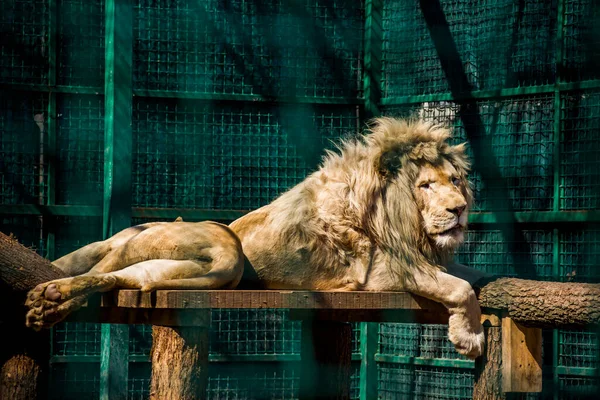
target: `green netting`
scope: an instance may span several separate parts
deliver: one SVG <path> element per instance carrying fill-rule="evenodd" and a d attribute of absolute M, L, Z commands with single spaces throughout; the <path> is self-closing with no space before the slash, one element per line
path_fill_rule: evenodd
<path fill-rule="evenodd" d="M 149 399 L 150 389 L 151 363 L 145 362 L 137 362 L 133 363 L 129 363 L 128 392 L 127 397 L 128 400 L 144 400 Z"/>
<path fill-rule="evenodd" d="M 600 230 L 594 229 L 581 229 L 561 233 L 560 262 L 560 279 L 565 281 L 586 282 L 600 282 L 600 268 L 598 264 L 598 259 L 600 255 Z"/>
<path fill-rule="evenodd" d="M 559 350 L 558 354 L 559 358 L 558 363 L 559 366 L 570 367 L 597 368 L 599 367 L 598 357 L 600 349 L 598 345 L 598 334 L 594 332 L 575 330 L 559 330 Z"/>
<path fill-rule="evenodd" d="M 24 83 L 28 84 L 43 83 L 47 82 L 47 75 L 49 66 L 47 58 L 48 46 L 48 36 L 47 38 L 49 14 L 48 0 L 3 0 L 0 4 L 0 83 Z"/>
<path fill-rule="evenodd" d="M 56 203 L 72 205 L 102 205 L 103 197 L 104 153 L 104 96 L 88 95 L 60 95 L 57 102 L 57 120 L 58 124 L 57 141 L 57 152 L 58 158 L 56 178 L 57 184 Z"/>
<path fill-rule="evenodd" d="M 2 215 L 0 218 L 0 232 L 13 237 L 25 246 L 34 250 L 41 255 L 45 255 L 45 238 L 41 235 L 42 231 L 41 228 L 43 221 L 37 216 L 10 216 Z"/>
<path fill-rule="evenodd" d="M 572 0 L 570 1 L 565 1 L 565 26 L 564 30 L 565 40 L 565 66 L 563 75 L 564 79 L 574 81 L 600 78 L 600 72 L 598 68 L 598 61 L 600 58 L 600 6 L 598 2 L 594 0 Z"/>
<path fill-rule="evenodd" d="M 259 2 L 236 0 L 224 3 L 216 0 L 200 2 L 138 0 L 135 5 L 134 44 L 134 87 L 142 89 L 227 94 L 256 94 L 274 96 L 296 96 L 329 97 L 333 96 L 358 97 L 360 91 L 363 19 L 362 2 L 347 0 L 324 1 L 312 0 L 293 2 L 274 0 Z"/>
<path fill-rule="evenodd" d="M 104 51 L 105 45 L 104 22 L 104 0 L 59 0 L 60 11 L 58 15 L 58 34 L 57 53 L 58 83 L 73 86 L 81 86 L 102 87 L 104 83 Z"/>
<path fill-rule="evenodd" d="M 285 318 L 286 310 L 234 310 L 222 309 L 212 311 L 212 325 L 210 341 L 211 354 L 291 354 L 300 352 L 300 321 L 290 321 Z"/>
<path fill-rule="evenodd" d="M 471 399 L 473 388 L 473 371 L 446 368 L 424 367 L 386 363 L 378 363 L 379 387 L 379 400 L 394 400 L 399 398 L 422 399 Z"/>
<path fill-rule="evenodd" d="M 101 218 L 93 217 L 61 217 L 57 219 L 53 228 L 56 235 L 55 252 L 55 259 L 76 250 L 90 243 L 102 240 L 102 222 Z"/>
<path fill-rule="evenodd" d="M 48 394 L 48 399 L 65 400 L 98 399 L 99 394 L 100 367 L 99 363 L 92 363 L 83 362 L 79 363 L 59 364 L 52 364 L 51 374 L 52 378 L 50 388 Z"/>
<path fill-rule="evenodd" d="M 474 170 L 470 177 L 474 184 L 475 203 L 474 210 L 485 211 L 505 209 L 510 205 L 514 210 L 548 210 L 552 208 L 553 187 L 553 96 L 535 96 L 514 99 L 478 102 L 478 110 L 466 112 L 477 112 L 481 116 L 485 131 L 485 137 L 468 138 L 472 140 L 489 140 L 491 145 L 489 157 L 493 156 L 499 168 L 499 172 L 505 183 L 511 203 L 493 202 L 492 194 L 487 191 L 480 174 L 491 166 L 474 164 Z M 430 102 L 406 107 L 387 107 L 384 114 L 395 116 L 420 116 L 427 120 L 454 126 L 454 142 L 458 143 L 467 141 L 465 130 L 457 116 L 458 108 L 453 102 Z"/>
<path fill-rule="evenodd" d="M 561 376 L 559 379 L 559 390 L 558 395 L 561 400 L 586 400 L 595 399 L 600 391 L 600 385 L 597 378 L 591 377 L 567 376 Z"/>
<path fill-rule="evenodd" d="M 598 132 L 600 128 L 600 91 L 563 93 L 562 97 L 561 124 L 561 164 L 560 203 L 561 209 L 569 210 L 576 209 L 598 209 L 600 205 L 598 193 L 600 192 L 600 160 L 598 156 L 600 149 L 600 136 Z"/>
<path fill-rule="evenodd" d="M 522 236 L 508 243 L 501 230 L 486 230 L 474 228 L 467 233 L 465 243 L 457 250 L 457 258 L 459 262 L 473 268 L 497 275 L 508 276 L 534 277 L 538 279 L 552 279 L 553 243 L 552 230 L 521 230 Z"/>
<path fill-rule="evenodd" d="M 349 107 L 310 106 L 289 108 L 284 106 L 277 107 L 261 104 L 208 103 L 201 101 L 172 101 L 145 99 L 134 103 L 134 149 L 133 204 L 137 206 L 156 207 L 186 207 L 228 209 L 254 209 L 266 204 L 285 190 L 303 179 L 318 162 L 322 147 L 331 138 L 342 136 L 356 129 L 357 114 Z"/>
<path fill-rule="evenodd" d="M 461 58 L 463 69 L 474 89 L 496 89 L 521 86 L 531 86 L 555 82 L 555 43 L 557 19 L 557 1 L 535 0 L 524 2 L 509 0 L 456 0 L 440 2 L 451 34 Z M 383 22 L 382 91 L 384 97 L 402 96 L 449 92 L 449 85 L 417 0 L 393 0 L 384 2 Z"/>
<path fill-rule="evenodd" d="M 56 325 L 53 329 L 52 347 L 53 351 L 53 355 L 60 356 L 96 356 L 100 354 L 100 328 L 101 324 L 93 323 L 81 323 L 65 322 Z"/>
<path fill-rule="evenodd" d="M 448 330 L 447 326 L 441 325 L 427 325 L 410 323 L 384 323 L 380 325 L 379 338 L 379 353 L 387 355 L 417 357 L 427 358 L 431 359 L 435 358 L 452 359 L 467 359 L 457 353 L 453 345 L 448 339 Z"/>
<path fill-rule="evenodd" d="M 129 353 L 130 355 L 135 356 L 145 356 L 149 355 L 151 350 L 152 344 L 152 325 L 130 325 Z"/>
<path fill-rule="evenodd" d="M 42 132 L 34 117 L 41 121 L 47 110 L 47 95 L 42 94 L 14 93 L 5 92 L 0 90 L 0 204 L 45 204 L 47 200 L 47 187 L 48 183 L 47 168 L 48 159 L 41 156 L 40 144 L 47 141 L 47 134 Z"/>

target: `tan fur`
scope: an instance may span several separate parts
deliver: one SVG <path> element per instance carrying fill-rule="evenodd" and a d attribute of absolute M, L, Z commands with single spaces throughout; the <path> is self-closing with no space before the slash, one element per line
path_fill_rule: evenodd
<path fill-rule="evenodd" d="M 30 307 L 27 324 L 34 327 L 50 326 L 81 304 L 89 293 L 120 287 L 131 287 L 149 290 L 164 288 L 204 288 L 233 287 L 239 282 L 243 255 L 246 263 L 242 284 L 247 285 L 252 281 L 263 288 L 276 289 L 364 290 L 406 290 L 443 303 L 451 313 L 449 336 L 459 352 L 473 358 L 483 351 L 483 333 L 479 322 L 480 310 L 474 293 L 468 282 L 444 271 L 451 265 L 453 251 L 462 241 L 472 194 L 466 178 L 469 166 L 464 145 L 449 146 L 450 132 L 443 127 L 420 121 L 379 118 L 372 123 L 367 134 L 359 139 L 342 141 L 337 152 L 329 152 L 318 170 L 273 202 L 234 221 L 230 226 L 233 233 L 221 226 L 191 224 L 178 220 L 173 223 L 154 223 L 124 231 L 103 242 L 85 247 L 58 261 L 67 270 L 86 274 L 41 285 L 30 293 L 28 303 Z M 197 239 L 203 246 L 181 248 Z M 216 266 L 217 258 L 227 258 L 226 262 Z M 216 279 L 224 273 L 227 279 Z M 75 261 L 87 265 L 74 266 Z"/>

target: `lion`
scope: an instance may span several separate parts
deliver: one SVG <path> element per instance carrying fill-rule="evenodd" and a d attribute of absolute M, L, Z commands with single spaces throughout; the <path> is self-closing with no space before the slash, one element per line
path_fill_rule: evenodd
<path fill-rule="evenodd" d="M 148 291 L 160 289 L 210 289 L 244 287 L 281 289 L 360 291 L 407 291 L 442 303 L 450 312 L 448 337 L 459 353 L 471 358 L 481 356 L 484 346 L 484 336 L 480 320 L 481 312 L 474 290 L 469 282 L 479 278 L 479 273 L 453 262 L 453 253 L 464 240 L 469 210 L 474 198 L 468 180 L 469 164 L 465 144 L 449 145 L 450 131 L 445 127 L 416 119 L 377 118 L 371 123 L 365 135 L 341 141 L 335 151 L 328 151 L 320 167 L 301 182 L 268 204 L 237 219 L 228 226 L 213 222 L 155 222 L 129 228 L 104 241 L 90 244 L 57 260 L 54 264 L 72 276 L 39 285 L 28 293 L 26 324 L 35 329 L 51 326 L 82 305 L 91 293 L 119 288 L 132 288 Z"/>

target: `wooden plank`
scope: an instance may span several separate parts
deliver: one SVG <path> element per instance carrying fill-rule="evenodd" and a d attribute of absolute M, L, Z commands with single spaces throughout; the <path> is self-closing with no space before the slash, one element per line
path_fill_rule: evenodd
<path fill-rule="evenodd" d="M 515 322 L 510 318 L 506 317 L 502 319 L 502 388 L 503 392 L 541 392 L 542 388 L 542 338 L 541 329 L 525 327 Z"/>
<path fill-rule="evenodd" d="M 143 293 L 137 290 L 120 290 L 102 295 L 101 306 L 105 307 L 181 309 L 232 308 L 249 309 L 272 308 L 301 309 L 363 310 L 391 310 L 395 309 L 410 310 L 440 310 L 438 303 L 404 292 L 358 292 L 312 291 L 285 291 L 271 290 L 267 291 L 239 290 L 160 290 L 154 293 Z"/>

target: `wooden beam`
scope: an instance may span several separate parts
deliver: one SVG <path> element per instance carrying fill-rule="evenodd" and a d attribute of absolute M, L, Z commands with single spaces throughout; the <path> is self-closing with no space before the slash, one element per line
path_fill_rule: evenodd
<path fill-rule="evenodd" d="M 510 318 L 502 318 L 502 386 L 503 392 L 542 392 L 542 336 L 541 329 L 524 327 Z"/>

